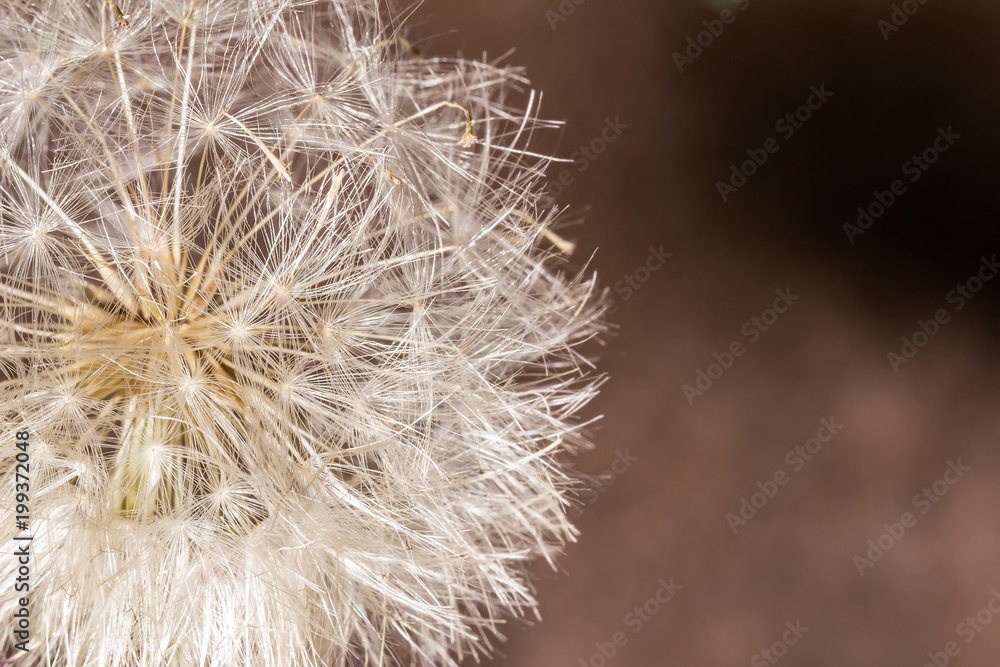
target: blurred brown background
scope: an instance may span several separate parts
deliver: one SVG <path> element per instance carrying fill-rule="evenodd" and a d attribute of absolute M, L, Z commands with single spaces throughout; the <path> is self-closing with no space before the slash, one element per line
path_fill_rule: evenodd
<path fill-rule="evenodd" d="M 876 1 L 684 0 L 424 0 L 410 25 L 427 52 L 493 58 L 515 48 L 507 62 L 526 66 L 534 86 L 544 91 L 543 116 L 569 121 L 553 149 L 564 157 L 599 137 L 609 118 L 628 126 L 585 170 L 566 164 L 574 180 L 556 198 L 587 221 L 562 232 L 578 242 L 580 263 L 598 249 L 591 266 L 616 293 L 618 334 L 601 352 L 601 368 L 612 376 L 590 413 L 606 415 L 593 434 L 598 447 L 580 460 L 581 471 L 597 477 L 625 453 L 638 460 L 607 486 L 583 497 L 582 536 L 561 561 L 562 574 L 537 567 L 543 624 L 511 624 L 501 666 L 816 665 L 987 665 L 1000 656 L 1000 617 L 987 606 L 1000 583 L 1000 430 L 997 335 L 1000 279 L 989 282 L 959 311 L 953 289 L 976 275 L 983 257 L 1000 253 L 997 195 L 1000 6 L 983 0 Z M 850 243 L 844 227 L 898 178 L 907 189 L 869 229 Z M 781 148 L 724 202 L 716 185 L 770 138 Z M 949 321 L 896 373 L 887 358 L 942 307 Z M 681 389 L 703 371 L 738 340 L 746 351 L 690 403 Z M 925 171 L 902 166 L 950 126 L 960 137 Z M 824 417 L 844 426 L 810 461 L 787 455 L 816 435 Z M 812 85 L 834 93 L 797 128 L 775 124 L 809 100 Z M 778 288 L 800 297 L 764 331 L 752 322 L 771 306 Z M 669 579 L 683 587 L 658 613 L 631 617 Z M 739 514 L 743 498 L 765 504 L 734 534 L 726 514 Z M 701 33 L 720 26 L 687 63 L 677 59 Z M 656 272 L 639 270 L 660 246 L 673 256 Z M 959 458 L 968 471 L 948 482 L 933 486 Z M 858 563 L 880 539 L 887 551 L 868 566 Z M 625 277 L 646 282 L 626 300 Z M 908 511 L 912 518 L 901 537 L 895 526 Z M 926 486 L 937 501 L 915 499 Z"/>

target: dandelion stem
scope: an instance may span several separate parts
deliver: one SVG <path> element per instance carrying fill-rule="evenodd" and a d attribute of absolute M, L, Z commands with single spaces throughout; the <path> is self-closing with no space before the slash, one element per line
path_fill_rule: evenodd
<path fill-rule="evenodd" d="M 176 167 L 174 178 L 173 199 L 173 236 L 172 253 L 174 264 L 180 266 L 181 256 L 181 195 L 183 184 L 183 172 L 185 168 L 185 155 L 187 142 L 188 122 L 188 110 L 192 81 L 193 64 L 197 34 L 197 24 L 193 24 L 190 29 L 190 33 L 185 71 L 183 78 L 184 86 L 182 95 L 180 127 L 176 139 L 177 152 Z"/>

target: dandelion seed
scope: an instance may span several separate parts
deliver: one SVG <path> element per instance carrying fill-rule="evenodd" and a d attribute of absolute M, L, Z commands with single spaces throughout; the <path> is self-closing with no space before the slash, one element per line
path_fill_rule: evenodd
<path fill-rule="evenodd" d="M 122 28 L 128 29 L 132 27 L 128 21 L 132 18 L 131 15 L 125 15 L 113 0 L 106 0 L 107 4 L 110 4 L 115 14 L 116 18 L 112 26 L 113 30 L 116 32 Z"/>
<path fill-rule="evenodd" d="M 506 616 L 522 616 L 537 607 L 526 568 L 534 558 L 552 559 L 577 533 L 564 512 L 574 483 L 561 457 L 588 445 L 578 412 L 599 390 L 578 345 L 603 331 L 604 302 L 592 279 L 573 274 L 565 260 L 575 246 L 551 229 L 556 221 L 539 204 L 548 159 L 529 149 L 527 138 L 554 125 L 538 118 L 533 93 L 519 105 L 523 76 L 506 65 L 420 55 L 375 0 L 150 0 L 131 7 L 136 21 L 112 0 L 5 0 L 0 35 L 0 412 L 0 538 L 13 553 L 15 430 L 31 430 L 33 567 L 31 650 L 7 661 L 28 667 L 450 665 L 491 655 Z M 11 618 L 19 595 L 10 586 L 0 591 L 0 617 Z M 17 560 L 0 557 L 0 580 L 15 579 Z M 0 656 L 16 651 L 7 633 Z"/>

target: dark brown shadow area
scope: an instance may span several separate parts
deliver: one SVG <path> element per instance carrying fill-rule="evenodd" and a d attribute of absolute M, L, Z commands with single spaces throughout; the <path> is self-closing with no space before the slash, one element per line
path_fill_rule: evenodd
<path fill-rule="evenodd" d="M 491 2 L 426 0 L 416 13 L 425 52 L 498 56 L 515 46 L 509 62 L 526 66 L 534 85 L 544 91 L 543 115 L 569 121 L 555 149 L 565 157 L 615 127 L 614 137 L 584 168 L 568 165 L 573 180 L 556 198 L 587 221 L 566 231 L 602 278 L 614 290 L 620 334 L 604 349 L 600 367 L 612 376 L 591 412 L 605 415 L 579 468 L 591 475 L 614 470 L 584 501 L 580 540 L 561 561 L 563 575 L 538 567 L 542 625 L 511 624 L 498 666 L 803 665 L 983 665 L 1000 653 L 1000 591 L 998 324 L 1000 241 L 995 190 L 1000 132 L 997 122 L 1000 7 L 976 0 L 884 2 L 865 0 L 833 3 L 564 0 Z"/>

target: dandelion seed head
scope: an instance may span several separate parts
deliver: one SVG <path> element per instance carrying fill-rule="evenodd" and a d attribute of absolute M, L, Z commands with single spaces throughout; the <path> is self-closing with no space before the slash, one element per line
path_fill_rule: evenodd
<path fill-rule="evenodd" d="M 31 649 L 18 664 L 126 667 L 138 665 L 284 666 L 447 665 L 492 654 L 506 616 L 522 616 L 537 607 L 527 568 L 534 558 L 552 559 L 577 534 L 565 513 L 572 481 L 563 456 L 589 445 L 578 412 L 600 386 L 578 346 L 602 331 L 605 303 L 592 278 L 576 274 L 539 198 L 548 161 L 527 143 L 535 133 L 556 126 L 538 117 L 538 99 L 518 69 L 503 64 L 416 55 L 394 16 L 373 0 L 150 0 L 8 0 L 0 10 L 0 231 L 0 454 L 0 493 L 14 497 L 15 430 L 32 431 L 32 529 L 36 555 Z M 18 601 L 12 588 L 0 593 L 0 613 L 9 618 Z M 0 558 L 0 577 L 14 578 L 15 560 Z M 13 510 L 3 503 L 0 525 L 13 526 Z"/>

